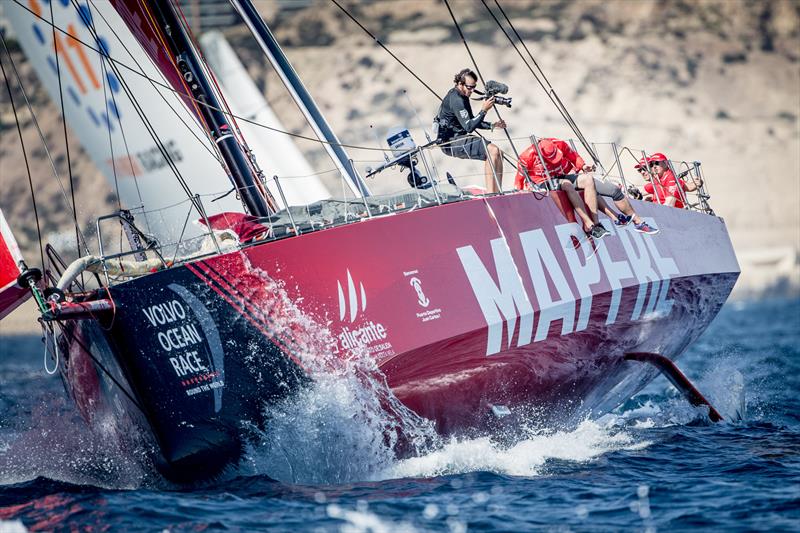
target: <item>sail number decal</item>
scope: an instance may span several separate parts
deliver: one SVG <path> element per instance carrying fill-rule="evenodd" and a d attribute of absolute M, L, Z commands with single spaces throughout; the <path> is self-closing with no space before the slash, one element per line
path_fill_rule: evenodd
<path fill-rule="evenodd" d="M 79 27 L 86 28 L 92 42 L 106 55 L 110 56 L 110 48 L 107 39 L 101 36 L 93 20 L 91 11 L 87 3 L 77 3 L 77 8 L 73 10 L 70 0 L 27 0 L 28 7 L 37 17 L 30 27 L 38 45 L 46 49 L 48 64 L 55 75 L 66 72 L 70 76 L 62 76 L 65 96 L 71 99 L 77 107 L 84 108 L 95 126 L 114 131 L 114 119 L 119 121 L 120 113 L 114 99 L 121 89 L 120 82 L 113 72 L 101 66 L 107 85 L 103 86 L 101 75 L 93 64 L 86 50 L 78 31 Z M 49 5 L 51 1 L 55 2 L 53 9 L 59 4 L 68 10 L 68 16 L 78 19 L 65 22 L 66 16 L 62 12 L 55 18 L 55 33 L 46 21 L 50 14 L 44 12 L 42 3 Z M 102 107 L 96 108 L 97 99 L 84 97 L 91 91 L 100 91 L 104 94 L 100 99 Z M 61 30 L 67 31 L 65 36 Z"/>

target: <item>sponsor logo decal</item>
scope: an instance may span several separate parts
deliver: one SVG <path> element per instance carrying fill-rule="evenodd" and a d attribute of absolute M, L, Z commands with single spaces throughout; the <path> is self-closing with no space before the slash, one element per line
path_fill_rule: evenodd
<path fill-rule="evenodd" d="M 419 277 L 419 270 L 413 270 L 411 271 L 403 272 L 404 277 L 409 278 L 409 285 L 414 289 L 417 299 L 417 304 L 426 309 L 416 313 L 416 317 L 422 322 L 428 322 L 441 318 L 442 312 L 441 308 L 437 308 L 427 309 L 430 305 L 430 300 L 425 294 L 422 288 L 422 282 Z"/>
<path fill-rule="evenodd" d="M 213 391 L 215 412 L 221 410 L 222 390 L 224 383 L 224 353 L 218 330 L 208 311 L 199 299 L 183 286 L 171 283 L 168 287 L 176 297 L 146 307 L 141 310 L 146 320 L 146 325 L 152 326 L 157 345 L 187 396 L 193 396 L 200 393 Z"/>
<path fill-rule="evenodd" d="M 359 312 L 359 302 L 362 314 L 366 309 L 367 302 L 366 295 L 363 284 L 359 283 L 360 295 L 360 301 L 358 297 L 355 284 L 348 268 L 347 270 L 347 300 L 341 282 L 337 281 L 339 308 L 339 317 L 340 321 L 344 321 L 345 317 L 349 312 L 349 322 L 353 324 Z"/>
<path fill-rule="evenodd" d="M 392 344 L 388 340 L 388 330 L 382 323 L 368 319 L 365 315 L 367 307 L 367 298 L 365 288 L 361 282 L 355 282 L 349 269 L 347 269 L 345 284 L 337 279 L 337 290 L 339 309 L 339 321 L 345 323 L 336 335 L 337 341 L 336 350 L 352 350 L 364 348 L 374 357 L 384 357 L 394 355 Z M 357 323 L 356 318 L 361 318 Z"/>
<path fill-rule="evenodd" d="M 427 307 L 430 303 L 429 299 L 425 295 L 422 289 L 421 285 L 421 281 L 416 277 L 412 277 L 410 281 L 411 286 L 416 290 L 419 305 L 423 307 Z"/>

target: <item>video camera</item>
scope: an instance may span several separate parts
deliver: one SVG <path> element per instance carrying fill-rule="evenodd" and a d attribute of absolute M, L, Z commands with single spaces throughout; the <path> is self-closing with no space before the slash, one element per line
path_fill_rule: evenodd
<path fill-rule="evenodd" d="M 483 96 L 477 100 L 485 100 L 494 97 L 495 99 L 495 104 L 505 106 L 510 108 L 512 104 L 512 97 L 499 96 L 499 95 L 508 93 L 509 88 L 506 84 L 492 80 L 488 80 L 485 85 L 484 92 L 476 90 L 474 92 Z"/>

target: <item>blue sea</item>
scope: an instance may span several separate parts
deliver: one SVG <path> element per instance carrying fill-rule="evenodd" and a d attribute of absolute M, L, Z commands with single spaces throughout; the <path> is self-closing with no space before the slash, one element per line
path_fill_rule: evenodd
<path fill-rule="evenodd" d="M 110 436 L 89 433 L 64 393 L 60 378 L 43 371 L 43 346 L 37 337 L 0 337 L 0 531 L 206 531 L 319 531 L 323 532 L 502 531 L 800 531 L 800 300 L 767 300 L 728 303 L 707 331 L 678 362 L 727 420 L 721 424 L 708 423 L 701 412 L 687 405 L 661 377 L 614 412 L 568 431 L 536 431 L 520 442 L 501 444 L 490 439 L 452 440 L 420 456 L 400 460 L 384 449 L 379 415 L 362 404 L 371 402 L 354 389 L 331 383 L 316 396 L 304 397 L 279 421 L 281 456 L 254 445 L 240 469 L 203 487 L 186 489 L 163 482 L 135 452 L 121 453 Z"/>

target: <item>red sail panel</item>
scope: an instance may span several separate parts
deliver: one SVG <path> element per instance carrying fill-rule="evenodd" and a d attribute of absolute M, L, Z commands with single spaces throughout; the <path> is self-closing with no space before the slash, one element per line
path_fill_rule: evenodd
<path fill-rule="evenodd" d="M 2 211 L 0 211 L 0 319 L 2 319 L 27 299 L 31 294 L 29 290 L 18 287 L 15 282 L 20 273 L 18 264 L 22 257 L 16 242 L 4 218 Z"/>
<path fill-rule="evenodd" d="M 169 83 L 181 97 L 187 107 L 204 123 L 188 88 L 179 72 L 174 60 L 168 52 L 162 30 L 156 24 L 147 5 L 147 0 L 110 0 L 111 4 L 123 20 L 130 31 Z"/>

